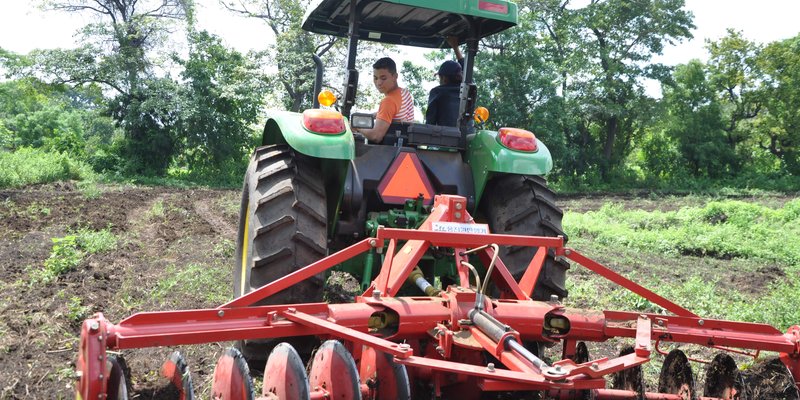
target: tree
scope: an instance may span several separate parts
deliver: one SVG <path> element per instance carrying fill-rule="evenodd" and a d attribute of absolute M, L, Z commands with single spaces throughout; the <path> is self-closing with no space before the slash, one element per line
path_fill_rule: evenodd
<path fill-rule="evenodd" d="M 179 150 L 182 158 L 193 173 L 217 175 L 227 170 L 238 177 L 242 172 L 235 168 L 231 171 L 229 166 L 240 165 L 243 157 L 248 154 L 254 131 L 252 126 L 257 120 L 261 110 L 266 83 L 257 64 L 237 51 L 226 48 L 218 37 L 204 31 L 189 33 L 189 59 L 178 62 L 185 69 L 181 74 L 185 82 L 182 91 L 182 107 L 178 122 L 179 134 Z"/>
<path fill-rule="evenodd" d="M 707 41 L 706 47 L 710 54 L 708 66 L 710 76 L 709 80 L 718 94 L 725 122 L 724 129 L 726 133 L 728 146 L 735 150 L 748 137 L 747 130 L 742 126 L 742 122 L 756 118 L 763 109 L 763 93 L 759 87 L 759 82 L 763 79 L 763 75 L 756 60 L 758 54 L 761 50 L 760 46 L 742 37 L 741 32 L 729 29 L 726 36 L 716 42 Z"/>
<path fill-rule="evenodd" d="M 790 39 L 771 43 L 756 56 L 756 63 L 758 67 L 764 74 L 761 88 L 764 92 L 762 97 L 766 110 L 758 124 L 758 145 L 763 149 L 768 151 L 780 160 L 790 173 L 800 176 L 800 111 L 800 54 L 800 35 Z"/>
<path fill-rule="evenodd" d="M 737 163 L 734 149 L 726 145 L 726 134 L 720 106 L 706 72 L 706 66 L 698 60 L 692 60 L 687 64 L 677 66 L 673 75 L 674 84 L 663 86 L 666 113 L 663 119 L 664 137 L 675 142 L 680 156 L 680 164 L 688 167 L 688 172 L 695 176 L 717 178 L 734 171 Z"/>
<path fill-rule="evenodd" d="M 641 125 L 637 119 L 647 115 L 640 113 L 648 108 L 640 106 L 645 99 L 641 78 L 665 79 L 664 67 L 656 64 L 648 64 L 654 55 L 662 52 L 665 45 L 691 37 L 693 15 L 684 9 L 684 0 L 592 0 L 588 6 L 578 11 L 578 35 L 583 40 L 576 50 L 581 58 L 589 61 L 585 68 L 573 76 L 577 80 L 572 91 L 595 127 L 588 130 L 598 137 L 600 159 L 599 172 L 604 179 L 609 179 L 609 171 L 621 163 L 632 147 L 633 140 L 639 132 L 636 127 Z"/>
<path fill-rule="evenodd" d="M 43 2 L 45 8 L 57 11 L 94 14 L 98 22 L 86 26 L 82 31 L 85 41 L 84 47 L 73 50 L 52 50 L 38 51 L 33 54 L 34 66 L 40 73 L 54 77 L 54 81 L 76 85 L 88 83 L 99 83 L 113 90 L 116 94 L 109 107 L 111 112 L 126 133 L 128 142 L 124 149 L 125 156 L 129 159 L 133 173 L 159 174 L 164 172 L 174 151 L 174 133 L 168 124 L 174 121 L 174 105 L 168 102 L 174 99 L 170 91 L 171 83 L 165 78 L 156 76 L 147 53 L 159 47 L 169 32 L 169 21 L 180 21 L 187 20 L 191 23 L 193 2 L 189 0 L 51 0 Z"/>
<path fill-rule="evenodd" d="M 220 4 L 232 12 L 246 17 L 261 19 L 267 24 L 275 36 L 275 42 L 270 48 L 271 61 L 278 69 L 276 78 L 283 90 L 283 103 L 285 108 L 291 111 L 298 111 L 310 107 L 313 102 L 314 65 L 310 55 L 315 54 L 321 58 L 332 54 L 331 50 L 342 41 L 335 37 L 312 34 L 301 29 L 302 18 L 306 8 L 310 7 L 311 0 L 237 0 L 237 5 L 230 1 L 220 0 Z M 343 66 L 343 57 L 339 56 L 337 62 L 329 62 L 329 65 Z"/>

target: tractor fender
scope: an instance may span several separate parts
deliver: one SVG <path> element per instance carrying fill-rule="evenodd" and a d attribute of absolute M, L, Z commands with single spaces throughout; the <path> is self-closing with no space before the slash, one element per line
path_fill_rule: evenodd
<path fill-rule="evenodd" d="M 497 131 L 481 130 L 467 137 L 467 145 L 466 160 L 470 167 L 473 175 L 477 205 L 479 202 L 487 183 L 493 174 L 499 173 L 543 176 L 552 170 L 553 164 L 552 157 L 546 145 L 537 138 L 536 140 L 538 149 L 536 152 L 524 152 L 508 149 L 497 141 Z"/>
<path fill-rule="evenodd" d="M 302 113 L 283 111 L 273 111 L 268 114 L 262 138 L 261 145 L 286 144 L 296 151 L 311 157 L 323 159 L 352 160 L 355 155 L 355 144 L 349 123 L 345 123 L 345 132 L 338 134 L 319 134 L 311 132 L 304 127 Z"/>

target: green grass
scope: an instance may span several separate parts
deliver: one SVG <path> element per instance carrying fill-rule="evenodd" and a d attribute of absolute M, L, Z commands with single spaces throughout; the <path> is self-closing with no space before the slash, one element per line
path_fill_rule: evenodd
<path fill-rule="evenodd" d="M 162 199 L 155 200 L 147 212 L 147 216 L 149 220 L 160 219 L 164 218 L 166 214 L 166 210 Z"/>
<path fill-rule="evenodd" d="M 165 272 L 165 277 L 158 281 L 151 293 L 151 299 L 162 304 L 180 304 L 185 307 L 198 308 L 218 305 L 230 300 L 231 287 L 219 283 L 225 282 L 230 272 L 229 268 L 216 265 L 211 266 L 198 264 L 189 264 L 181 267 L 170 265 Z"/>
<path fill-rule="evenodd" d="M 15 188 L 29 185 L 68 180 L 91 180 L 95 178 L 95 174 L 87 163 L 73 159 L 66 154 L 46 152 L 38 149 L 23 148 L 13 152 L 6 152 L 0 151 L 0 188 Z"/>
<path fill-rule="evenodd" d="M 800 264 L 800 199 L 787 202 L 780 210 L 741 201 L 713 201 L 702 207 L 689 207 L 670 212 L 634 210 L 625 210 L 619 205 L 607 204 L 597 211 L 584 213 L 568 213 L 564 219 L 564 225 L 568 234 L 589 237 L 602 245 L 622 246 L 645 251 L 652 251 L 670 255 L 688 255 L 705 256 L 723 259 L 742 258 L 763 262 L 778 262 L 790 265 Z"/>
<path fill-rule="evenodd" d="M 79 229 L 78 231 L 60 238 L 52 238 L 53 245 L 50 255 L 41 268 L 28 268 L 31 279 L 31 284 L 46 284 L 54 282 L 60 276 L 75 269 L 87 255 L 110 251 L 117 247 L 117 237 L 107 229 L 95 231 L 87 229 Z"/>
<path fill-rule="evenodd" d="M 800 283 L 797 279 L 800 275 L 800 200 L 792 200 L 778 209 L 739 201 L 719 201 L 700 206 L 665 212 L 659 211 L 628 210 L 618 205 L 607 204 L 597 211 L 582 213 L 566 213 L 563 224 L 571 240 L 570 244 L 590 257 L 605 259 L 612 267 L 623 265 L 628 267 L 627 277 L 703 317 L 766 323 L 783 330 L 800 322 Z M 584 274 L 575 279 L 568 279 L 569 304 L 573 306 L 661 313 L 663 309 L 597 276 Z M 738 274 L 740 278 L 756 272 L 759 265 L 777 266 L 786 277 L 777 276 L 756 294 L 736 290 L 736 285 L 723 285 L 723 281 Z"/>

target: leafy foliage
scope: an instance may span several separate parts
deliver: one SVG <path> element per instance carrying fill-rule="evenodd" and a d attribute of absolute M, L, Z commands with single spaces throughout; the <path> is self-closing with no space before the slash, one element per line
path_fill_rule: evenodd
<path fill-rule="evenodd" d="M 107 229 L 96 231 L 81 229 L 74 233 L 60 238 L 53 238 L 53 247 L 50 256 L 44 263 L 43 269 L 34 269 L 30 271 L 32 283 L 50 283 L 58 279 L 62 275 L 73 270 L 82 262 L 86 255 L 110 251 L 116 247 L 117 241 L 116 237 Z"/>
<path fill-rule="evenodd" d="M 566 214 L 564 224 L 569 235 L 591 236 L 600 243 L 668 254 L 692 255 L 726 259 L 735 258 L 753 259 L 763 262 L 778 262 L 792 265 L 800 262 L 800 201 L 796 200 L 787 203 L 779 210 L 740 201 L 714 201 L 703 207 L 683 209 L 669 212 L 633 210 L 623 210 L 620 206 L 609 204 L 597 211 L 584 214 Z M 774 240 L 776 231 L 781 232 L 780 240 Z"/>
<path fill-rule="evenodd" d="M 206 175 L 229 171 L 231 176 L 238 178 L 242 172 L 243 159 L 248 155 L 252 140 L 257 131 L 253 127 L 258 118 L 263 102 L 263 94 L 266 89 L 266 81 L 260 73 L 257 65 L 247 57 L 224 46 L 220 39 L 204 31 L 191 34 L 189 59 L 178 63 L 185 68 L 182 74 L 185 82 L 182 91 L 182 101 L 181 114 L 177 122 L 180 135 L 178 146 L 181 161 L 196 175 Z"/>
<path fill-rule="evenodd" d="M 75 159 L 66 154 L 60 153 L 52 153 L 37 149 L 21 148 L 14 152 L 6 152 L 0 151 L 0 187 L 20 187 L 28 185 L 58 181 L 71 180 L 92 179 L 95 175 L 90 166 L 84 162 Z"/>

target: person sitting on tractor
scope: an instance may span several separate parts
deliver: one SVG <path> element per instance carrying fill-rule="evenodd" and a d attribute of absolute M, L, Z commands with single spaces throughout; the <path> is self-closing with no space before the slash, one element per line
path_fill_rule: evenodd
<path fill-rule="evenodd" d="M 460 88 L 463 78 L 462 72 L 463 68 L 463 57 L 458 46 L 458 39 L 455 37 L 448 37 L 447 41 L 454 50 L 458 62 L 450 60 L 443 62 L 439 68 L 437 74 L 439 81 L 439 86 L 434 87 L 430 92 L 428 102 L 428 106 L 426 114 L 426 123 L 432 125 L 451 126 L 456 127 L 459 114 Z"/>
<path fill-rule="evenodd" d="M 356 131 L 362 133 L 370 142 L 381 143 L 392 122 L 413 122 L 414 116 L 414 101 L 408 89 L 399 87 L 397 82 L 398 78 L 396 64 L 390 57 L 384 57 L 376 61 L 373 65 L 373 81 L 377 90 L 386 96 L 381 101 L 375 117 L 375 123 L 373 129 L 361 128 Z"/>

